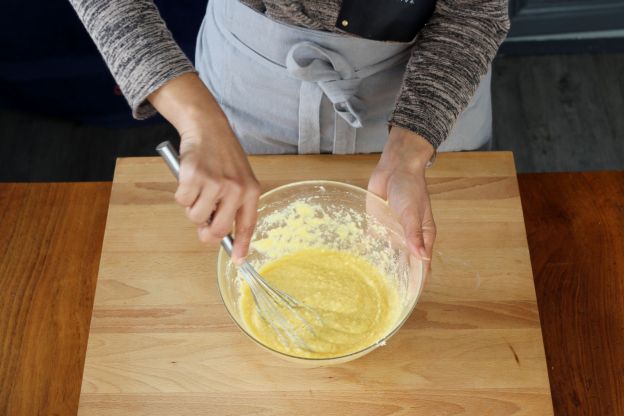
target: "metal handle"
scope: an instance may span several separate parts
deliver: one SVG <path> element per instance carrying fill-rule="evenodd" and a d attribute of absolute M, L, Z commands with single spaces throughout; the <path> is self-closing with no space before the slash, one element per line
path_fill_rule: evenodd
<path fill-rule="evenodd" d="M 180 164 L 179 157 L 177 152 L 173 146 L 169 141 L 165 141 L 161 143 L 156 147 L 157 151 L 164 160 L 167 165 L 174 176 L 179 179 Z"/>
<path fill-rule="evenodd" d="M 163 159 L 176 179 L 180 180 L 179 179 L 180 163 L 179 156 L 177 152 L 173 146 L 169 141 L 165 141 L 156 146 L 156 150 L 160 155 Z M 232 236 L 229 234 L 222 239 L 221 244 L 227 254 L 231 257 L 233 248 L 234 241 Z"/>

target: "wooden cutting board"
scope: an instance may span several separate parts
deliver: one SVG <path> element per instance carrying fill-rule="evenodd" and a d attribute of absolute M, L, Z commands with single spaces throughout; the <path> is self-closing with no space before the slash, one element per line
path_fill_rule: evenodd
<path fill-rule="evenodd" d="M 195 231 L 171 196 L 176 184 L 162 161 L 157 158 L 119 159 L 114 178 L 91 325 L 79 409 L 79 415 L 349 415 L 552 415 L 552 407 L 541 330 L 512 153 L 442 153 L 428 175 L 438 230 L 432 273 L 417 308 L 401 330 L 387 345 L 358 360 L 340 366 L 310 369 L 299 368 L 262 350 L 240 332 L 228 316 L 216 288 L 216 249 L 207 249 L 197 242 Z M 365 186 L 378 156 L 257 156 L 250 159 L 264 191 L 294 180 L 331 179 Z"/>

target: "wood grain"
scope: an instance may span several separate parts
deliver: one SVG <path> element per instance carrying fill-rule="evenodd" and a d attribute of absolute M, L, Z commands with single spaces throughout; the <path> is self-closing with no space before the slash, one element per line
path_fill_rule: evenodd
<path fill-rule="evenodd" d="M 261 350 L 236 329 L 220 301 L 215 280 L 215 251 L 198 244 L 194 230 L 171 198 L 176 185 L 160 159 L 119 159 L 111 196 L 83 380 L 79 415 L 121 414 L 148 415 L 190 414 L 323 414 L 404 415 L 418 413 L 444 415 L 550 415 L 552 408 L 544 352 L 520 201 L 512 156 L 508 153 L 443 154 L 428 175 L 439 230 L 432 275 L 417 309 L 400 333 L 385 346 L 363 358 L 341 366 L 311 369 L 298 368 Z M 261 156 L 250 159 L 265 190 L 287 182 L 308 179 L 334 179 L 364 186 L 377 160 L 376 156 L 329 157 L 325 156 L 293 157 Z"/>
<path fill-rule="evenodd" d="M 578 415 L 591 416 L 624 415 L 624 172 L 602 172 L 598 173 L 529 174 L 520 176 L 520 185 L 544 335 L 554 403 L 559 415 L 573 416 Z"/>
<path fill-rule="evenodd" d="M 110 187 L 109 183 L 79 184 L 0 184 L 0 415 L 69 415 L 76 414 L 87 338 Z"/>

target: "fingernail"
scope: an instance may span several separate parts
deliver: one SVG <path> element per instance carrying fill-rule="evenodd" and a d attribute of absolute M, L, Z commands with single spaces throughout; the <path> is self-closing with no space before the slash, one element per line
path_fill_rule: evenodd
<path fill-rule="evenodd" d="M 246 258 L 247 257 L 243 257 L 233 256 L 232 259 L 233 263 L 237 266 L 240 266 L 245 262 Z"/>
<path fill-rule="evenodd" d="M 421 258 L 421 260 L 430 260 L 430 258 L 428 256 L 425 248 L 421 246 L 418 251 L 419 255 Z"/>

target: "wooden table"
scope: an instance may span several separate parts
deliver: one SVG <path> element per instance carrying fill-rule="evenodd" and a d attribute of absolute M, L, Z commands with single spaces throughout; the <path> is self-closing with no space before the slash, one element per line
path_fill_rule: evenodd
<path fill-rule="evenodd" d="M 76 414 L 94 293 L 110 191 L 110 183 L 73 183 L 69 184 L 0 184 L 0 415 L 69 415 Z"/>
<path fill-rule="evenodd" d="M 0 414 L 72 414 L 76 411 L 97 266 L 110 188 L 110 184 L 86 184 L 22 185 L 0 184 L 0 284 L 3 289 L 0 294 Z M 624 415 L 624 406 L 621 400 L 624 349 L 622 325 L 624 290 L 618 276 L 624 275 L 624 250 L 620 233 L 624 227 L 622 189 L 624 173 L 545 175 L 520 176 L 520 181 L 548 361 L 556 415 Z M 461 414 L 462 407 L 446 407 L 433 396 L 390 396 L 385 411 L 395 410 L 415 398 L 443 414 Z M 455 174 L 430 180 L 435 198 L 463 193 Z M 139 187 L 140 201 L 117 200 L 117 203 L 150 203 L 149 190 L 167 193 L 173 186 L 155 187 L 146 176 Z M 488 181 L 464 179 L 459 182 L 464 187 L 485 191 L 492 186 Z M 359 181 L 365 180 L 366 172 L 359 162 L 351 165 Z M 416 323 L 428 309 L 423 296 L 423 304 L 416 313 Z M 610 256 L 603 254 L 604 240 L 612 247 Z M 100 407 L 101 414 L 113 414 L 112 408 Z M 314 401 L 314 409 L 321 409 L 323 400 Z M 597 197 L 593 189 L 608 190 Z M 206 409 L 200 403 L 191 401 L 199 410 Z M 381 360 L 386 351 L 374 352 Z M 198 322 L 195 317 L 189 321 L 192 326 Z M 599 212 L 598 217 L 591 217 L 590 212 Z M 337 172 L 325 169 L 327 176 Z"/>
<path fill-rule="evenodd" d="M 520 176 L 520 186 L 548 361 L 554 403 L 558 415 L 578 415 L 615 416 L 624 415 L 624 172 L 529 174 Z"/>

